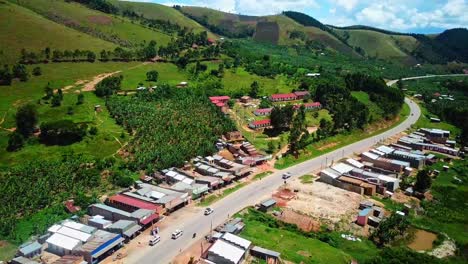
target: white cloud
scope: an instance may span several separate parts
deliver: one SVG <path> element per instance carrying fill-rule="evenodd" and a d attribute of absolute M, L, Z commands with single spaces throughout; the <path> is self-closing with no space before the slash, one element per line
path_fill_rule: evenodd
<path fill-rule="evenodd" d="M 374 26 L 394 30 L 404 30 L 420 28 L 437 27 L 443 28 L 464 27 L 468 26 L 468 6 L 465 0 L 448 0 L 444 5 L 430 5 L 431 9 L 426 11 L 421 11 L 417 8 L 422 8 L 422 6 L 410 7 L 403 3 L 397 3 L 388 0 L 377 3 L 372 3 L 357 12 L 355 16 L 358 23 L 361 24 Z"/>
<path fill-rule="evenodd" d="M 358 4 L 358 0 L 330 0 L 331 3 L 337 6 L 345 9 L 346 11 L 350 11 L 354 9 L 357 5 Z"/>
<path fill-rule="evenodd" d="M 190 5 L 197 6 L 208 7 L 213 9 L 220 10 L 226 12 L 236 12 L 236 0 L 196 0 Z"/>
<path fill-rule="evenodd" d="M 315 0 L 236 0 L 236 11 L 243 14 L 252 15 L 265 15 L 276 14 L 281 12 L 290 10 L 299 11 L 303 11 L 306 9 L 314 8 L 318 8 L 319 6 Z"/>

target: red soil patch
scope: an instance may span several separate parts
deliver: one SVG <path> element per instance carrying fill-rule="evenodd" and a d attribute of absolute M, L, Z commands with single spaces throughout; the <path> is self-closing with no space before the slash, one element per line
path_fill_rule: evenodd
<path fill-rule="evenodd" d="M 296 196 L 296 194 L 292 191 L 286 188 L 282 189 L 279 189 L 275 194 L 274 192 L 273 196 L 277 202 L 277 205 L 281 207 L 283 207 L 287 205 L 287 202 L 295 198 Z"/>
<path fill-rule="evenodd" d="M 289 209 L 286 209 L 282 211 L 282 213 L 277 218 L 282 221 L 288 223 L 295 224 L 302 230 L 306 232 L 308 232 L 312 231 L 316 232 L 320 230 L 320 223 L 312 218 L 308 216 L 295 212 L 294 211 Z"/>
<path fill-rule="evenodd" d="M 112 19 L 106 16 L 87 16 L 88 20 L 92 23 L 102 25 L 108 25 L 112 23 Z"/>

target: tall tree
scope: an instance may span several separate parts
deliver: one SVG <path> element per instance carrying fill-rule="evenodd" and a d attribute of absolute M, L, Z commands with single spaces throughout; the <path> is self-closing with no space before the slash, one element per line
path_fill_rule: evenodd
<path fill-rule="evenodd" d="M 426 169 L 419 171 L 416 177 L 415 187 L 415 191 L 416 190 L 420 192 L 424 192 L 431 187 L 432 183 L 432 179 L 429 175 L 429 173 L 427 169 Z"/>
<path fill-rule="evenodd" d="M 257 98 L 259 93 L 259 85 L 257 81 L 253 81 L 250 87 L 251 88 L 249 92 L 249 96 L 251 96 L 253 98 Z"/>
<path fill-rule="evenodd" d="M 25 138 L 29 137 L 33 132 L 37 123 L 38 123 L 38 115 L 36 107 L 32 104 L 25 104 L 18 109 L 15 118 L 17 131 L 22 134 Z"/>

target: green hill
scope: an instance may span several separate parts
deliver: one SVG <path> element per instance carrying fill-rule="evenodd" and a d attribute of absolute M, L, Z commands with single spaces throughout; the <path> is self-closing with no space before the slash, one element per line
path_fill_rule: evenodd
<path fill-rule="evenodd" d="M 231 14 L 207 8 L 185 6 L 180 8 L 181 12 L 205 26 L 209 28 L 212 32 L 229 37 L 238 37 L 245 38 L 252 37 L 257 41 L 283 45 L 304 44 L 306 39 L 320 43 L 326 48 L 330 48 L 339 52 L 350 55 L 357 55 L 354 51 L 330 33 L 314 26 L 305 26 L 284 15 L 258 16 L 250 16 Z M 291 38 L 291 32 L 300 32 L 304 35 L 304 39 L 295 38 Z"/>
<path fill-rule="evenodd" d="M 47 47 L 54 49 L 67 49 L 72 50 L 77 49 L 97 51 L 104 49 L 112 49 L 116 47 L 115 44 L 93 37 L 49 20 L 35 13 L 30 10 L 14 4 L 7 2 L 0 1 L 0 27 L 2 36 L 0 39 L 0 62 L 7 63 L 14 63 L 19 59 L 21 49 L 37 52 Z"/>
<path fill-rule="evenodd" d="M 125 18 L 90 9 L 80 4 L 72 2 L 68 2 L 63 0 L 22 0 L 20 1 L 10 0 L 30 9 L 46 18 L 69 27 L 110 42 L 127 47 L 133 47 L 145 41 L 155 40 L 160 44 L 166 44 L 170 41 L 171 36 L 162 32 L 152 30 L 144 27 Z"/>
<path fill-rule="evenodd" d="M 339 35 L 341 39 L 342 39 L 356 50 L 362 54 L 369 57 L 374 57 L 384 59 L 398 60 L 404 62 L 411 63 L 415 63 L 414 59 L 411 57 L 410 52 L 414 50 L 418 42 L 413 36 L 393 35 L 385 34 L 377 31 L 356 29 L 357 30 L 333 29 L 334 32 Z"/>
<path fill-rule="evenodd" d="M 135 2 L 115 0 L 110 1 L 114 6 L 116 6 L 122 11 L 126 10 L 131 11 L 143 16 L 148 19 L 153 19 L 166 20 L 177 24 L 182 27 L 185 27 L 193 30 L 196 32 L 206 31 L 206 28 L 201 25 L 195 21 L 185 16 L 181 13 L 175 9 L 171 7 L 159 4 L 153 3 Z M 212 38 L 215 35 L 209 32 Z"/>

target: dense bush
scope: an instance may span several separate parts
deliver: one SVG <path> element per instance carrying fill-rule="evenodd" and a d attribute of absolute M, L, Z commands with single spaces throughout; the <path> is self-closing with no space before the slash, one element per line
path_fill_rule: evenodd
<path fill-rule="evenodd" d="M 114 76 L 106 77 L 95 86 L 95 94 L 100 97 L 107 96 L 109 96 L 113 94 L 121 89 L 121 83 L 123 79 L 123 78 L 122 74 L 118 76 Z"/>
<path fill-rule="evenodd" d="M 385 118 L 392 118 L 396 116 L 399 112 L 404 102 L 404 95 L 401 90 L 390 87 L 387 86 L 383 79 L 360 73 L 356 73 L 354 74 L 348 74 L 345 78 L 346 84 L 348 89 L 354 91 L 364 91 L 368 93 L 370 97 L 371 101 L 375 102 L 383 111 Z"/>
<path fill-rule="evenodd" d="M 68 145 L 77 142 L 81 141 L 86 134 L 87 125 L 83 124 L 77 124 L 70 120 L 61 120 L 57 121 L 54 121 L 42 123 L 40 127 L 41 130 L 40 139 L 44 144 L 51 145 Z"/>
<path fill-rule="evenodd" d="M 0 186 L 0 216 L 0 237 L 17 240 L 17 231 L 16 228 L 21 219 L 25 219 L 33 215 L 39 211 L 47 207 L 58 204 L 62 208 L 61 203 L 67 199 L 79 196 L 79 194 L 88 193 L 92 190 L 100 186 L 101 180 L 99 171 L 91 165 L 93 161 L 78 155 L 65 156 L 59 160 L 54 160 L 37 158 L 30 161 L 26 161 L 17 166 L 11 167 L 6 171 L 0 171 L 0 179 L 2 183 Z M 21 240 L 27 239 L 29 235 L 36 234 L 42 230 L 31 229 L 29 233 L 18 239 Z M 33 222 L 36 227 L 43 226 L 37 221 L 32 222 L 28 222 L 29 226 Z"/>

